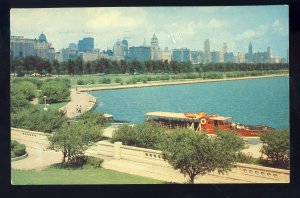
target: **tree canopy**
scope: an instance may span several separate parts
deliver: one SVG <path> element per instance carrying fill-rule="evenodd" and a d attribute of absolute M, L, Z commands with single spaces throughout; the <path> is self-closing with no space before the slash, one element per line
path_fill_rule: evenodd
<path fill-rule="evenodd" d="M 271 131 L 263 133 L 262 132 L 259 136 L 260 138 L 263 143 L 263 145 L 261 149 L 261 153 L 266 155 L 269 161 L 270 160 L 271 161 L 272 165 L 278 168 L 287 168 L 289 167 L 290 157 L 290 134 L 288 130 L 286 129 L 281 129 L 277 131 Z"/>
<path fill-rule="evenodd" d="M 225 132 L 219 131 L 217 136 L 213 137 L 209 136 L 205 134 L 200 134 L 196 132 L 189 129 L 182 128 L 178 128 L 173 131 L 165 141 L 162 145 L 162 150 L 165 156 L 168 161 L 175 169 L 179 169 L 182 174 L 189 176 L 189 182 L 194 184 L 194 180 L 197 175 L 202 175 L 216 170 L 220 173 L 228 172 L 233 166 L 237 159 L 237 155 L 239 151 L 243 148 L 244 144 L 242 138 L 238 136 L 232 132 Z"/>

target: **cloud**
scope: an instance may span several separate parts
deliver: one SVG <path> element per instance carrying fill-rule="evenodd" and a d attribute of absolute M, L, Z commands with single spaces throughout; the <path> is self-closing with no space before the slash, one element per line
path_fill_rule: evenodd
<path fill-rule="evenodd" d="M 281 35 L 286 35 L 288 31 L 288 27 L 284 28 L 282 24 L 279 20 L 275 20 L 272 26 L 273 30 L 273 32 L 278 34 Z"/>
<path fill-rule="evenodd" d="M 249 29 L 239 34 L 235 37 L 235 40 L 242 40 L 255 38 L 263 36 L 266 32 L 267 30 L 267 26 L 265 25 L 260 25 L 258 28 L 254 29 Z"/>
<path fill-rule="evenodd" d="M 226 26 L 227 24 L 225 21 L 213 18 L 209 20 L 208 23 L 204 25 L 205 27 L 210 28 L 216 29 L 218 28 L 222 28 Z"/>

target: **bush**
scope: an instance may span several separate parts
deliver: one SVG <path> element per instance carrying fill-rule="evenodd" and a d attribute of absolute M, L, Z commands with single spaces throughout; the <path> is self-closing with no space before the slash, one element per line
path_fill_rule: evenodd
<path fill-rule="evenodd" d="M 91 156 L 88 156 L 87 159 L 87 164 L 90 165 L 95 168 L 101 168 L 102 164 L 104 160 L 100 158 L 96 158 Z"/>
<path fill-rule="evenodd" d="M 25 108 L 13 113 L 11 113 L 11 126 L 13 127 L 44 132 L 51 132 L 59 128 L 65 123 L 67 122 L 67 118 L 64 114 L 57 111 L 52 110 L 44 111 L 39 110 L 37 107 L 33 106 L 29 108 Z"/>
<path fill-rule="evenodd" d="M 12 80 L 12 83 L 16 83 L 25 82 L 25 81 L 30 82 L 36 85 L 37 89 L 40 89 L 42 87 L 43 83 L 43 82 L 44 81 L 33 78 L 16 78 Z"/>
<path fill-rule="evenodd" d="M 32 104 L 29 103 L 29 102 L 22 93 L 17 90 L 19 89 L 17 89 L 13 86 L 11 87 L 10 104 L 10 108 L 11 112 L 15 112 L 21 109 L 32 105 Z"/>
<path fill-rule="evenodd" d="M 128 125 L 124 125 L 118 128 L 118 130 L 114 133 L 112 137 L 111 142 L 115 142 L 120 141 L 124 144 L 126 145 L 152 149 L 159 149 L 161 143 L 163 139 L 167 137 L 166 129 L 157 123 L 153 122 L 148 122 L 150 123 L 145 123 L 136 125 L 132 127 Z"/>
<path fill-rule="evenodd" d="M 26 151 L 26 148 L 24 144 L 18 144 L 13 148 L 13 152 L 15 153 L 15 156 L 21 156 L 25 154 L 26 153 L 25 149 Z"/>
<path fill-rule="evenodd" d="M 37 93 L 37 86 L 34 84 L 30 82 L 26 81 L 22 81 L 18 83 L 12 83 L 12 85 L 11 87 L 13 92 L 17 92 L 22 94 L 26 99 L 27 100 L 31 100 L 36 97 Z"/>
<path fill-rule="evenodd" d="M 249 164 L 252 164 L 256 161 L 255 158 L 253 158 L 251 154 L 247 153 L 249 154 L 247 154 L 240 152 L 239 152 L 237 156 L 237 162 Z"/>
<path fill-rule="evenodd" d="M 101 78 L 99 81 L 100 85 L 101 83 L 104 84 L 110 84 L 111 83 L 111 79 L 109 78 Z"/>
<path fill-rule="evenodd" d="M 46 83 L 51 82 L 58 82 L 64 85 L 64 87 L 70 89 L 71 87 L 71 83 L 70 79 L 66 78 L 55 78 L 53 79 L 49 79 L 45 80 Z"/>
<path fill-rule="evenodd" d="M 122 79 L 118 77 L 118 78 L 115 79 L 115 83 L 120 83 L 124 81 Z"/>
<path fill-rule="evenodd" d="M 83 80 L 79 79 L 78 81 L 77 79 L 77 85 L 86 85 L 86 84 Z"/>
<path fill-rule="evenodd" d="M 44 96 L 47 96 L 47 103 L 56 103 L 66 101 L 70 95 L 70 91 L 66 84 L 60 81 L 49 81 L 42 86 L 41 92 L 39 98 L 39 102 L 42 103 L 44 102 Z"/>
<path fill-rule="evenodd" d="M 267 160 L 269 160 L 271 165 L 274 167 L 279 168 L 287 168 L 289 167 L 290 157 L 290 135 L 288 130 L 286 129 L 282 129 L 278 131 L 271 131 L 259 134 L 260 139 L 263 143 L 263 145 L 261 149 L 261 153 L 267 156 Z"/>
<path fill-rule="evenodd" d="M 96 112 L 95 112 L 88 111 L 84 113 L 77 117 L 78 122 L 79 121 L 82 121 L 84 123 L 89 123 L 97 125 L 106 126 L 108 123 L 107 118 L 104 117 L 102 113 Z"/>

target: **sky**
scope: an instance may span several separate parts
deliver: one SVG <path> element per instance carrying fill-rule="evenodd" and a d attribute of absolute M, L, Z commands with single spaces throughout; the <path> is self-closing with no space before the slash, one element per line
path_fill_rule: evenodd
<path fill-rule="evenodd" d="M 42 33 L 46 34 L 47 39 L 57 51 L 63 48 L 67 48 L 70 43 L 78 43 L 79 40 L 85 37 L 94 37 L 95 47 L 101 50 L 112 49 L 113 45 L 119 40 L 127 39 L 130 46 L 142 46 L 145 40 L 146 45 L 150 45 L 151 38 L 155 32 L 158 39 L 159 45 L 162 48 L 168 47 L 169 49 L 180 48 L 188 48 L 192 50 L 199 50 L 203 51 L 205 39 L 210 39 L 210 51 L 221 51 L 224 42 L 226 43 L 229 52 L 247 52 L 249 43 L 252 42 L 253 48 L 253 52 L 261 51 L 266 51 L 269 45 L 272 51 L 272 55 L 286 58 L 286 51 L 289 46 L 289 29 L 288 6 L 282 5 L 272 6 L 268 6 L 248 6 L 192 7 L 112 7 L 90 8 L 57 8 L 11 9 L 10 14 L 10 24 L 11 35 L 16 36 L 23 36 L 26 38 L 37 38 Z"/>

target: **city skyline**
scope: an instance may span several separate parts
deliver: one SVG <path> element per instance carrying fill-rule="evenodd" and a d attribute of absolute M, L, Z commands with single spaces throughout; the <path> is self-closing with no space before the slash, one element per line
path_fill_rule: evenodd
<path fill-rule="evenodd" d="M 145 38 L 146 45 L 150 45 L 151 38 L 155 32 L 158 39 L 159 46 L 162 48 L 168 47 L 169 49 L 182 48 L 188 48 L 192 50 L 199 50 L 203 51 L 203 44 L 205 39 L 209 39 L 210 43 L 210 51 L 221 51 L 225 42 L 229 52 L 247 52 L 250 41 L 253 46 L 253 52 L 266 51 L 267 47 L 271 47 L 272 54 L 286 58 L 286 51 L 288 47 L 288 6 L 239 6 L 231 7 L 155 7 L 139 8 L 135 7 L 127 8 L 67 8 L 23 9 L 11 9 L 11 35 L 22 36 L 29 38 L 36 38 L 42 32 L 47 36 L 47 40 L 51 42 L 56 51 L 58 51 L 63 48 L 67 48 L 70 43 L 78 43 L 79 40 L 85 37 L 93 37 L 95 41 L 95 47 L 101 50 L 112 49 L 114 44 L 119 40 L 127 39 L 129 46 L 142 46 Z"/>

